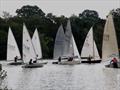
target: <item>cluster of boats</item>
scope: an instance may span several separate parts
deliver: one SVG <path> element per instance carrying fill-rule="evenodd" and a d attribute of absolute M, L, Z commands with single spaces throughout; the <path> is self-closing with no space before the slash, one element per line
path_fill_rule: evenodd
<path fill-rule="evenodd" d="M 92 26 L 87 35 L 80 55 L 72 33 L 71 27 L 70 20 L 68 20 L 65 32 L 64 32 L 62 24 L 61 26 L 60 26 L 56 35 L 56 37 L 54 47 L 53 59 L 58 60 L 57 62 L 53 62 L 53 64 L 66 65 L 73 65 L 83 63 L 99 63 L 102 61 L 109 61 L 115 58 L 118 60 L 117 65 L 118 63 L 118 68 L 120 68 L 119 58 L 119 54 L 117 40 L 114 25 L 112 15 L 108 15 L 105 26 L 104 31 L 103 37 L 102 54 L 102 59 L 100 58 L 95 41 L 93 35 L 93 28 Z M 11 65 L 19 65 L 23 64 L 22 68 L 32 68 L 43 67 L 44 64 L 47 64 L 47 62 L 42 62 L 44 61 L 40 60 L 42 57 L 42 53 L 40 41 L 39 36 L 37 29 L 35 31 L 33 35 L 32 40 L 24 23 L 23 26 L 23 32 L 22 55 L 22 59 L 21 61 L 21 56 L 16 41 L 12 32 L 11 28 L 9 28 L 8 36 L 7 51 L 7 61 L 14 60 L 16 61 L 8 63 Z M 114 67 L 111 65 L 106 65 L 106 67 Z"/>

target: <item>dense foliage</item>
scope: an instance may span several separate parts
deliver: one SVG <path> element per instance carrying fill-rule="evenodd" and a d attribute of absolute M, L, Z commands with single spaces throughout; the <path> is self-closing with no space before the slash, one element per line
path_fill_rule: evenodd
<path fill-rule="evenodd" d="M 19 47 L 21 53 L 22 55 L 22 33 L 23 23 L 25 23 L 28 29 L 31 36 L 31 38 L 36 27 L 38 29 L 42 47 L 43 57 L 46 58 L 52 58 L 54 45 L 54 42 L 57 31 L 60 24 L 63 24 L 64 28 L 64 30 L 68 19 L 72 20 L 71 21 L 71 25 L 73 34 L 78 48 L 80 53 L 86 36 L 88 32 L 92 25 L 94 28 L 94 38 L 97 44 L 97 45 L 99 52 L 100 56 L 101 55 L 102 41 L 103 32 L 104 28 L 105 20 L 101 19 L 96 11 L 92 10 L 84 10 L 81 14 L 80 12 L 79 16 L 73 15 L 69 18 L 66 17 L 62 15 L 60 17 L 56 16 L 51 13 L 45 14 L 39 7 L 35 6 L 31 6 L 27 5 L 28 6 L 24 6 L 20 9 L 17 9 L 16 11 L 17 15 L 16 16 L 12 16 L 7 13 L 4 12 L 4 18 L 0 18 L 0 58 L 1 60 L 6 59 L 7 42 L 7 38 L 8 30 L 9 26 L 10 26 L 12 30 Z M 114 17 L 115 27 L 116 29 L 119 46 L 120 48 L 120 41 L 119 43 L 120 33 L 120 8 L 111 11 Z"/>

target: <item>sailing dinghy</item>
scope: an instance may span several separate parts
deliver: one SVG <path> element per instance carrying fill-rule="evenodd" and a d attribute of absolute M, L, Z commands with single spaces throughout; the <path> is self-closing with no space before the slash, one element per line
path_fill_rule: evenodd
<path fill-rule="evenodd" d="M 66 28 L 65 37 L 63 40 L 64 40 L 63 46 L 64 44 L 63 56 L 68 59 L 70 58 L 74 58 L 73 59 L 72 61 L 66 60 L 68 61 L 65 60 L 58 63 L 58 64 L 63 65 L 71 65 L 80 64 L 80 60 L 81 60 L 77 47 L 73 36 L 72 33 L 71 27 L 70 20 L 68 20 Z"/>
<path fill-rule="evenodd" d="M 15 57 L 19 57 L 16 59 L 21 59 L 21 57 L 17 44 L 11 29 L 9 26 L 8 36 L 7 47 L 7 61 L 11 61 L 15 60 Z M 24 63 L 20 60 L 16 62 L 10 62 L 9 65 L 20 65 Z"/>
<path fill-rule="evenodd" d="M 97 47 L 93 38 L 93 28 L 91 28 L 88 33 L 85 40 L 81 53 L 81 58 L 83 59 L 87 59 L 83 61 L 80 62 L 83 63 L 100 63 L 101 61 L 97 48 Z M 89 59 L 91 60 L 88 60 Z"/>
<path fill-rule="evenodd" d="M 44 61 L 40 59 L 42 59 L 42 52 L 41 45 L 39 37 L 38 30 L 36 29 L 33 35 L 32 40 L 33 46 L 35 50 L 36 55 L 36 59 L 39 60 L 40 60 L 42 61 L 38 63 L 44 64 L 47 64 L 47 62 L 42 62 Z"/>
<path fill-rule="evenodd" d="M 35 52 L 32 41 L 29 34 L 27 29 L 24 23 L 23 28 L 23 60 L 25 64 L 25 65 L 21 67 L 26 68 L 34 68 L 43 67 L 43 64 L 37 63 L 33 63 L 29 64 L 29 62 L 32 58 L 33 61 L 36 60 L 36 56 Z"/>
<path fill-rule="evenodd" d="M 59 57 L 63 58 L 64 54 L 63 56 L 64 46 L 65 34 L 64 33 L 63 26 L 61 24 L 57 32 L 55 42 L 54 48 L 53 59 L 55 59 L 55 60 L 59 58 Z M 53 62 L 53 64 L 58 64 L 58 62 Z"/>
<path fill-rule="evenodd" d="M 113 21 L 113 18 L 111 14 L 109 15 L 108 15 L 105 26 L 104 31 L 103 38 L 102 53 L 102 60 L 105 61 L 109 61 L 113 59 L 114 58 L 116 58 L 118 61 L 118 67 L 120 68 L 119 54 L 117 40 L 115 29 Z M 112 64 L 108 64 L 108 65 L 105 66 L 108 67 L 114 68 L 113 67 L 113 65 Z"/>

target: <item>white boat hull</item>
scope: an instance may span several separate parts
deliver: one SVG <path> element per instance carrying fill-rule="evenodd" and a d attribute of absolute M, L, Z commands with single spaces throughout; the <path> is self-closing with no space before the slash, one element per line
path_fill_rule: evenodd
<path fill-rule="evenodd" d="M 59 65 L 75 65 L 80 64 L 80 61 L 61 61 L 63 62 L 58 62 Z"/>

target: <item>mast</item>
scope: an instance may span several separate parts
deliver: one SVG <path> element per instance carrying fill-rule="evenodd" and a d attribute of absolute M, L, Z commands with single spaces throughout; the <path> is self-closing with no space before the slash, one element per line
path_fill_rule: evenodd
<path fill-rule="evenodd" d="M 93 39 L 92 37 L 93 49 L 93 58 L 95 61 L 95 56 L 94 45 L 94 39 L 93 28 L 92 31 Z"/>

